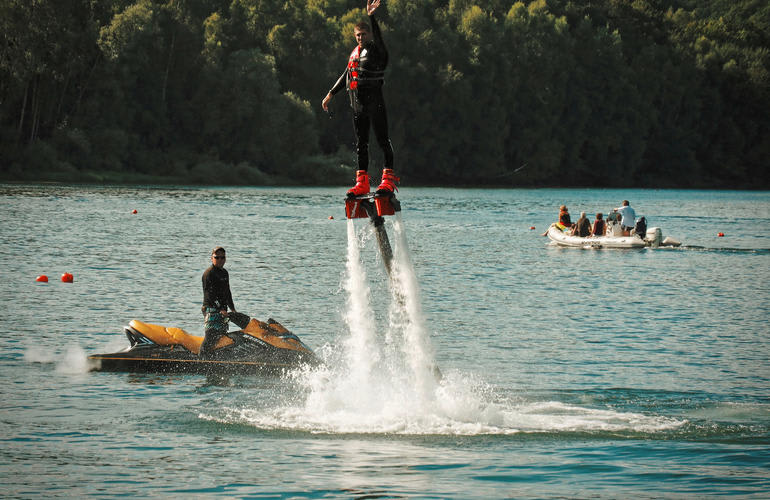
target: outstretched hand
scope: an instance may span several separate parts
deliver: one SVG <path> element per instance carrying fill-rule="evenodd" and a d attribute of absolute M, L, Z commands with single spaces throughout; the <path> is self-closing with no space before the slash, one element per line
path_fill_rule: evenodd
<path fill-rule="evenodd" d="M 381 0 L 367 0 L 367 14 L 371 16 L 378 7 L 380 6 Z"/>

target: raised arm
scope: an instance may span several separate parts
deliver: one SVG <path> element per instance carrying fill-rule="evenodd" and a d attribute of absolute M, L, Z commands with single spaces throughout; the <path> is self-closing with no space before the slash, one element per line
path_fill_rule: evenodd
<path fill-rule="evenodd" d="M 376 9 L 380 6 L 381 0 L 367 0 L 367 15 L 372 16 Z"/>
<path fill-rule="evenodd" d="M 372 38 L 375 44 L 380 51 L 385 55 L 387 55 L 387 50 L 378 24 L 374 15 L 370 15 L 370 22 L 372 30 Z"/>

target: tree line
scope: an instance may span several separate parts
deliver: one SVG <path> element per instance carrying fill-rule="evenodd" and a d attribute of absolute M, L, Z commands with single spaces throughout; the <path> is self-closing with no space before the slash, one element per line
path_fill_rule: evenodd
<path fill-rule="evenodd" d="M 585 2 L 559 0 L 389 0 L 377 13 L 391 58 L 384 89 L 396 159 L 396 171 L 407 185 L 726 187 L 757 189 L 770 187 L 770 5 L 761 0 L 600 0 Z M 0 178 L 7 180 L 43 180 L 121 182 L 147 181 L 216 184 L 337 184 L 352 181 L 354 140 L 346 97 L 336 96 L 331 117 L 321 111 L 320 100 L 343 70 L 354 44 L 353 25 L 365 16 L 364 0 L 0 0 Z M 382 163 L 374 145 L 372 165 Z"/>

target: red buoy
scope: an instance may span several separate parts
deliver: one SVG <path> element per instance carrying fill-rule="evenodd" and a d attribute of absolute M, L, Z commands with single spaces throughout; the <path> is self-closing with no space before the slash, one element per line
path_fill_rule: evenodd
<path fill-rule="evenodd" d="M 66 272 L 64 273 L 63 273 L 61 277 L 61 281 L 67 283 L 72 283 L 74 279 L 74 276 L 70 273 Z"/>
<path fill-rule="evenodd" d="M 530 226 L 529 230 L 530 229 L 531 230 L 535 230 L 535 226 Z"/>
<path fill-rule="evenodd" d="M 132 214 L 136 214 L 138 213 L 136 209 L 135 208 L 132 212 Z"/>
<path fill-rule="evenodd" d="M 718 237 L 723 237 L 725 236 L 723 232 L 719 232 L 718 235 Z"/>
<path fill-rule="evenodd" d="M 329 216 L 328 218 L 329 220 L 333 220 L 335 218 L 333 216 Z"/>
<path fill-rule="evenodd" d="M 40 275 L 38 276 L 37 276 L 35 281 L 38 282 L 48 282 L 48 277 L 45 275 Z"/>

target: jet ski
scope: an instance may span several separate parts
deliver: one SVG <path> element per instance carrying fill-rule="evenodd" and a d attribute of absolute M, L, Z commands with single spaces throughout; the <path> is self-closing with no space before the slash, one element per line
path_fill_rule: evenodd
<path fill-rule="evenodd" d="M 123 329 L 130 343 L 130 347 L 115 353 L 90 355 L 88 359 L 93 371 L 130 372 L 249 374 L 280 374 L 285 371 L 305 365 L 315 366 L 320 364 L 319 359 L 300 339 L 272 318 L 265 322 L 251 318 L 243 329 L 229 332 L 219 340 L 210 359 L 199 359 L 198 354 L 203 340 L 203 336 L 194 336 L 177 327 L 166 327 L 133 320 Z"/>

